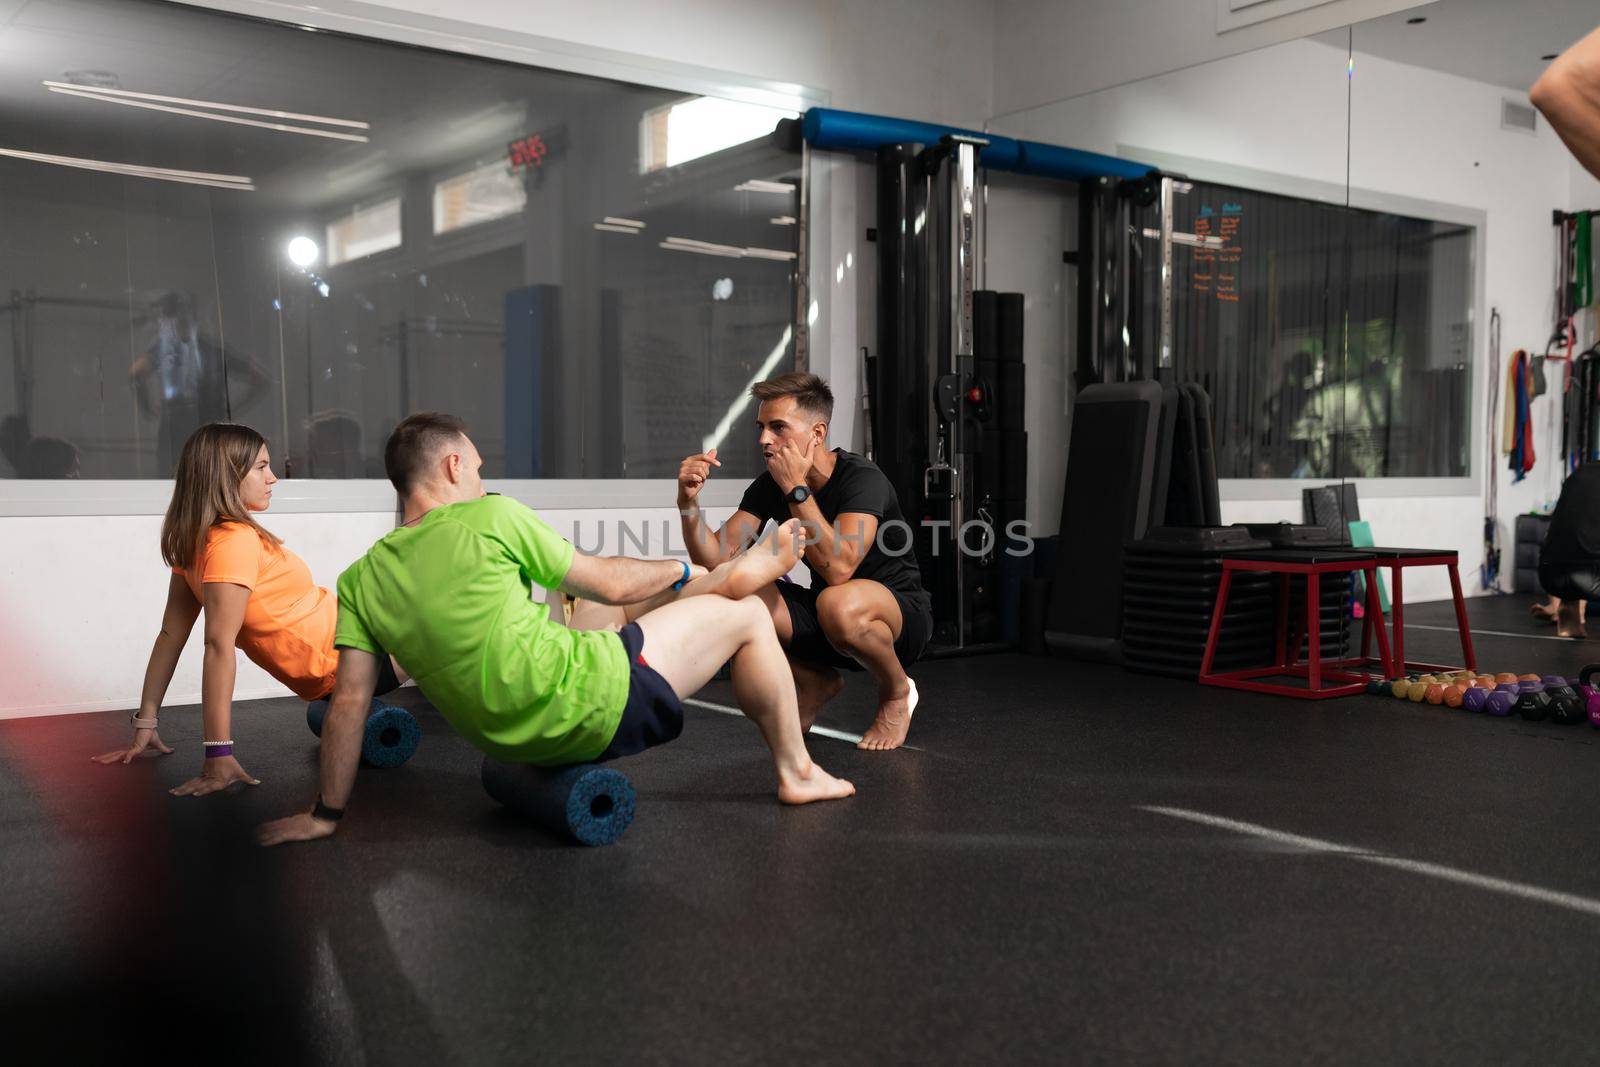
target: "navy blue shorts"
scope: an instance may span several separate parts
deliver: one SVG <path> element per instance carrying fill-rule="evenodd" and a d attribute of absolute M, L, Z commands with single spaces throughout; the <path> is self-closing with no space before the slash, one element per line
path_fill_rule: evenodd
<path fill-rule="evenodd" d="M 647 663 L 643 654 L 643 634 L 637 623 L 629 623 L 618 632 L 628 659 L 630 675 L 627 701 L 615 735 L 609 745 L 595 760 L 600 762 L 637 754 L 649 748 L 672 741 L 681 734 L 683 726 L 683 710 L 681 702 L 669 683 Z"/>

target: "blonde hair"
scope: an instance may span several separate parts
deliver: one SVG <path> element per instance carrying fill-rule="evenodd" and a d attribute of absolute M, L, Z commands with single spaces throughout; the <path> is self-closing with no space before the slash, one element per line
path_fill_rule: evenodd
<path fill-rule="evenodd" d="M 161 553 L 167 565 L 187 570 L 193 567 L 209 529 L 223 522 L 237 522 L 249 525 L 268 546 L 280 545 L 282 540 L 259 525 L 244 504 L 239 490 L 267 441 L 255 429 L 231 423 L 213 423 L 200 427 L 186 440 L 178 462 L 172 499 L 166 512 L 161 531 Z"/>

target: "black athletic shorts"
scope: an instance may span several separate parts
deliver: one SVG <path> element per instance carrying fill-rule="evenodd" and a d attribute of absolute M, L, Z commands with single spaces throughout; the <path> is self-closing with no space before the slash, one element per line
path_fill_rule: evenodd
<path fill-rule="evenodd" d="M 1600 565 L 1590 562 L 1564 563 L 1557 561 L 1540 562 L 1538 577 L 1546 593 L 1564 600 L 1587 600 L 1600 599 Z"/>
<path fill-rule="evenodd" d="M 867 669 L 854 658 L 837 650 L 826 637 L 819 621 L 816 607 L 821 590 L 804 587 L 790 581 L 778 581 L 777 587 L 789 611 L 793 637 L 786 649 L 793 659 L 854 671 Z M 913 600 L 895 589 L 889 589 L 902 614 L 902 630 L 894 645 L 896 656 L 903 669 L 909 669 L 919 658 L 931 637 L 933 625 L 930 610 L 917 600 Z"/>
<path fill-rule="evenodd" d="M 395 671 L 393 661 L 387 653 L 380 653 L 377 657 L 380 663 L 380 672 L 374 690 L 374 696 L 382 696 L 399 688 L 402 684 Z M 331 690 L 318 699 L 328 700 L 332 698 Z"/>
<path fill-rule="evenodd" d="M 672 741 L 680 735 L 683 727 L 683 707 L 677 695 L 668 682 L 648 664 L 643 654 L 643 634 L 637 623 L 629 623 L 618 632 L 629 662 L 629 690 L 621 720 L 610 744 L 595 760 L 601 762 L 640 753 L 649 748 Z"/>

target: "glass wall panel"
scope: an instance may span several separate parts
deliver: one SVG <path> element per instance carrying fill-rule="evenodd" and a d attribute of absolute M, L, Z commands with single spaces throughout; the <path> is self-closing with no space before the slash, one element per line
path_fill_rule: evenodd
<path fill-rule="evenodd" d="M 381 477 L 382 444 L 396 420 L 415 409 L 447 410 L 468 420 L 491 477 L 670 477 L 681 458 L 722 434 L 748 433 L 750 381 L 791 367 L 800 158 L 772 135 L 786 111 L 319 32 L 145 0 L 37 0 L 18 10 L 0 32 L 0 477 L 166 478 L 184 439 L 201 422 L 233 418 L 267 434 L 282 473 L 295 477 Z M 756 451 L 729 449 L 725 474 L 757 474 Z"/>

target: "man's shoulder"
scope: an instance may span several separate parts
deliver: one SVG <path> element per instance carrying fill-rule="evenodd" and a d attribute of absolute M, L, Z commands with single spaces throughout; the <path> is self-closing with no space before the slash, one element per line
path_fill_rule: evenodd
<path fill-rule="evenodd" d="M 841 448 L 836 453 L 838 466 L 845 471 L 848 479 L 879 484 L 887 487 L 891 485 L 887 475 L 870 459 Z"/>

